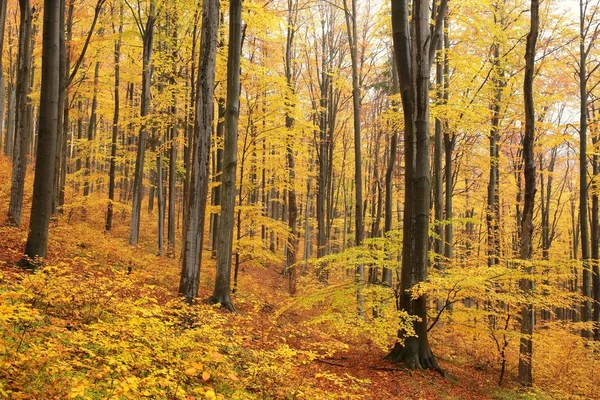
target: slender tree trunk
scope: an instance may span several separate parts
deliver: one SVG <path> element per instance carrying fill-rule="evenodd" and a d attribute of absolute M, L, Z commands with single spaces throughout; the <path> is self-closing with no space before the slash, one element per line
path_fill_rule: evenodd
<path fill-rule="evenodd" d="M 29 0 L 19 0 L 20 14 L 18 62 L 16 92 L 16 112 L 15 121 L 16 131 L 13 152 L 13 159 L 10 200 L 7 218 L 9 224 L 20 226 L 22 214 L 24 189 L 30 138 L 28 131 L 28 110 L 27 106 L 30 87 L 30 76 L 32 49 L 32 30 L 33 10 Z"/>
<path fill-rule="evenodd" d="M 151 101 L 150 92 L 152 69 L 151 65 L 155 23 L 155 5 L 154 0 L 151 0 L 149 14 L 143 31 L 142 78 L 142 86 L 140 116 L 142 123 L 140 128 L 139 135 L 134 176 L 132 210 L 129 241 L 130 245 L 137 245 L 139 238 L 141 207 L 143 192 L 144 161 L 147 142 L 147 125 L 145 119 L 148 115 Z"/>
<path fill-rule="evenodd" d="M 6 88 L 5 77 L 4 73 L 3 64 L 0 56 L 0 151 L 2 148 L 2 140 L 4 132 L 5 103 L 5 98 Z M 7 8 L 7 1 L 2 1 L 0 4 L 0 55 L 4 54 L 3 47 L 4 49 L 4 43 L 5 27 Z"/>
<path fill-rule="evenodd" d="M 584 0 L 580 0 L 580 49 L 579 72 L 580 98 L 580 182 L 579 192 L 580 196 L 579 209 L 579 216 L 581 241 L 582 275 L 582 295 L 584 298 L 581 310 L 581 322 L 587 322 L 592 320 L 592 306 L 591 301 L 592 293 L 590 263 L 590 250 L 588 220 L 587 154 L 587 115 L 588 101 L 587 80 L 588 78 L 586 69 L 587 59 L 587 53 L 585 47 L 584 35 L 586 20 Z M 585 337 L 591 337 L 592 331 L 588 329 L 583 329 L 581 334 Z"/>
<path fill-rule="evenodd" d="M 218 104 L 218 120 L 216 130 L 216 142 L 217 142 L 215 154 L 215 173 L 213 179 L 215 183 L 213 190 L 213 206 L 220 207 L 221 203 L 221 183 L 223 167 L 223 142 L 225 131 L 225 99 L 220 98 L 217 100 Z M 214 255 L 216 256 L 218 242 L 219 220 L 219 211 L 212 214 L 213 221 L 212 238 L 212 250 Z"/>
<path fill-rule="evenodd" d="M 453 172 L 453 154 L 456 138 L 447 127 L 444 131 L 445 176 L 445 220 L 444 255 L 446 263 L 451 263 L 453 256 L 453 201 L 453 181 L 454 177 Z M 450 70 L 448 57 L 445 53 L 444 58 L 444 87 L 443 100 L 445 104 L 448 102 L 449 94 L 449 78 Z M 448 28 L 449 30 L 448 18 L 445 19 L 444 48 L 446 51 L 450 48 L 449 43 Z"/>
<path fill-rule="evenodd" d="M 196 107 L 194 129 L 193 153 L 191 163 L 191 177 L 189 189 L 189 195 L 186 199 L 186 205 L 187 211 L 185 215 L 181 280 L 180 279 L 179 293 L 185 296 L 188 303 L 193 303 L 198 294 L 204 230 L 205 215 L 208 192 L 209 170 L 211 138 L 213 122 L 213 100 L 217 51 L 217 42 L 219 27 L 219 0 L 208 0 L 203 3 L 202 8 L 201 46 L 199 58 Z"/>
<path fill-rule="evenodd" d="M 523 140 L 523 159 L 525 184 L 523 210 L 521 226 L 520 258 L 526 262 L 533 257 L 533 217 L 536 189 L 536 178 L 534 149 L 535 133 L 535 118 L 533 94 L 533 86 L 536 45 L 539 29 L 539 0 L 531 0 L 530 16 L 530 31 L 527 37 L 525 60 L 526 64 L 523 89 L 524 93 L 525 119 L 525 132 Z M 518 372 L 518 379 L 520 384 L 526 386 L 533 386 L 532 363 L 532 357 L 533 345 L 532 338 L 534 326 L 534 313 L 533 304 L 527 299 L 521 310 L 521 325 L 520 352 Z M 533 291 L 533 281 L 527 277 L 520 280 L 519 285 L 525 296 L 529 296 Z M 533 268 L 527 264 L 524 269 L 526 274 L 532 274 Z"/>
<path fill-rule="evenodd" d="M 83 196 L 89 196 L 91 189 L 91 183 L 93 146 L 94 134 L 97 122 L 97 99 L 99 79 L 100 62 L 96 62 L 94 77 L 94 91 L 92 101 L 90 118 L 89 119 L 87 137 L 87 145 L 88 147 L 86 156 L 84 185 Z"/>
<path fill-rule="evenodd" d="M 293 129 L 295 121 L 293 111 L 289 111 L 286 115 L 285 120 L 285 125 L 287 130 L 286 145 L 286 158 L 288 173 L 288 226 L 290 231 L 288 239 L 286 264 L 289 280 L 289 292 L 292 296 L 296 294 L 297 290 L 297 266 L 296 268 L 299 238 L 297 230 L 297 220 L 298 210 L 296 198 L 295 182 L 296 178 L 294 148 L 294 136 Z M 295 97 L 295 91 L 296 79 L 294 63 L 294 41 L 296 30 L 298 0 L 288 0 L 288 24 L 285 53 L 285 72 L 287 87 L 287 101 L 288 110 L 294 110 L 296 102 Z"/>
<path fill-rule="evenodd" d="M 393 214 L 393 183 L 395 166 L 397 157 L 398 139 L 398 127 L 392 124 L 392 134 L 390 140 L 390 147 L 388 163 L 385 178 L 385 209 L 384 230 L 386 234 L 392 230 Z M 398 82 L 398 76 L 396 62 L 393 56 L 391 61 L 392 67 L 392 94 L 396 95 L 399 91 Z M 383 269 L 383 283 L 391 288 L 393 278 L 392 269 L 387 267 Z M 398 112 L 397 102 L 393 101 L 392 104 L 392 109 L 394 112 Z"/>
<path fill-rule="evenodd" d="M 490 146 L 489 150 L 490 160 L 486 218 L 487 226 L 487 242 L 488 265 L 493 266 L 498 264 L 500 252 L 499 245 L 499 184 L 498 180 L 499 172 L 498 166 L 499 162 L 499 151 L 498 147 L 501 104 L 504 84 L 504 73 L 500 66 L 500 46 L 496 41 L 493 45 L 493 63 L 494 69 L 492 78 L 492 82 L 494 87 L 494 99 L 491 107 L 492 111 L 490 138 Z"/>
<path fill-rule="evenodd" d="M 120 109 L 119 105 L 120 93 L 119 89 L 120 83 L 120 62 L 121 52 L 120 52 L 123 30 L 123 4 L 121 1 L 119 13 L 119 22 L 118 35 L 114 45 L 115 80 L 114 83 L 114 106 L 112 130 L 110 167 L 109 172 L 109 198 L 106 221 L 105 230 L 110 231 L 112 226 L 113 210 L 113 205 L 115 192 L 116 156 L 118 143 L 119 123 L 119 113 Z M 113 30 L 116 34 L 116 30 L 113 24 Z"/>
<path fill-rule="evenodd" d="M 41 93 L 38 132 L 38 142 L 33 190 L 33 198 L 28 238 L 25 249 L 24 264 L 32 266 L 31 260 L 46 258 L 49 221 L 51 216 L 53 192 L 53 179 L 55 167 L 55 157 L 59 112 L 58 104 L 60 77 L 60 68 L 59 39 L 62 28 L 60 21 L 61 0 L 44 0 L 42 56 Z"/>
<path fill-rule="evenodd" d="M 157 192 L 158 220 L 158 247 L 159 257 L 164 255 L 164 219 L 165 214 L 164 183 L 163 175 L 162 158 L 162 148 L 161 144 L 160 137 L 157 137 L 158 143 L 158 149 L 156 159 L 156 166 L 157 170 L 156 174 L 157 182 L 156 188 Z"/>
<path fill-rule="evenodd" d="M 235 311 L 230 298 L 230 284 L 231 260 L 233 245 L 234 212 L 236 192 L 237 146 L 239 109 L 240 77 L 240 66 L 242 31 L 241 15 L 242 11 L 242 0 L 231 0 L 229 11 L 229 36 L 227 74 L 227 99 L 225 120 L 226 128 L 224 143 L 223 166 L 221 197 L 221 214 L 219 223 L 217 268 L 215 284 L 213 294 L 209 300 L 213 303 L 219 303 L 224 307 L 232 311 Z"/>
<path fill-rule="evenodd" d="M 443 196 L 443 175 L 442 166 L 443 158 L 442 154 L 443 150 L 443 140 L 444 132 L 442 119 L 438 116 L 435 120 L 434 131 L 434 140 L 433 171 L 434 183 L 433 187 L 434 225 L 434 231 L 435 235 L 434 244 L 434 249 L 436 260 L 435 267 L 441 271 L 444 269 L 444 260 L 442 256 L 444 248 L 444 219 Z M 438 105 L 443 104 L 444 88 L 444 63 L 445 55 L 443 51 L 443 40 L 439 40 L 438 42 L 435 66 L 436 64 L 436 101 Z M 441 302 L 438 307 L 444 306 Z"/>
<path fill-rule="evenodd" d="M 65 205 L 65 191 L 67 171 L 68 165 L 67 161 L 71 154 L 71 150 L 67 147 L 70 128 L 70 120 L 69 115 L 70 107 L 69 88 L 70 84 L 69 80 L 71 65 L 70 61 L 71 55 L 72 28 L 73 24 L 74 0 L 70 0 L 68 9 L 66 25 L 66 40 L 64 40 L 64 59 L 60 60 L 64 68 L 61 72 L 62 82 L 60 101 L 59 105 L 63 107 L 62 129 L 59 127 L 58 138 L 63 141 L 60 156 L 60 163 L 57 168 L 60 175 L 58 183 L 59 187 L 54 189 L 58 192 L 58 207 Z M 61 44 L 61 59 L 63 53 Z M 63 37 L 61 30 L 61 41 Z M 71 147 L 72 149 L 72 138 L 71 140 Z"/>
<path fill-rule="evenodd" d="M 347 31 L 350 47 L 352 70 L 352 85 L 354 138 L 355 186 L 355 246 L 361 246 L 364 233 L 362 185 L 362 174 L 361 165 L 362 161 L 361 154 L 361 121 L 360 117 L 361 109 L 361 99 L 358 66 L 358 60 L 356 40 L 357 40 L 356 17 L 356 0 L 352 0 L 351 6 L 352 8 L 350 16 L 346 0 L 344 0 L 344 6 Z M 364 316 L 364 296 L 361 289 L 365 282 L 365 275 L 364 264 L 360 263 L 356 268 L 358 314 Z"/>

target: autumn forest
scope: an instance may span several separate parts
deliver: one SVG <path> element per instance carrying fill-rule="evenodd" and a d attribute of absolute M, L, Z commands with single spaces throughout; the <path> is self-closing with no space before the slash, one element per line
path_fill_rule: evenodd
<path fill-rule="evenodd" d="M 0 399 L 600 399 L 600 104 L 600 0 L 589 0 L 0 0 Z"/>

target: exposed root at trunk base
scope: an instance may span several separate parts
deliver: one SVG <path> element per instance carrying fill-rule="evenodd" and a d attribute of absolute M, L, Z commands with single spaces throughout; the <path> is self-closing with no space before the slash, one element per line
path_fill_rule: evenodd
<path fill-rule="evenodd" d="M 24 270 L 34 272 L 43 267 L 43 262 L 40 260 L 33 260 L 30 258 L 25 256 L 15 263 L 16 266 Z"/>
<path fill-rule="evenodd" d="M 205 303 L 210 304 L 220 304 L 222 308 L 234 313 L 237 313 L 237 311 L 230 300 L 223 300 L 219 299 L 214 296 L 210 296 L 209 298 L 205 300 Z"/>
<path fill-rule="evenodd" d="M 416 370 L 423 370 L 430 369 L 438 372 L 441 376 L 446 377 L 446 373 L 439 365 L 436 359 L 428 345 L 420 345 L 418 338 L 408 338 L 404 346 L 396 343 L 390 352 L 385 358 L 395 363 L 404 363 L 409 369 Z"/>

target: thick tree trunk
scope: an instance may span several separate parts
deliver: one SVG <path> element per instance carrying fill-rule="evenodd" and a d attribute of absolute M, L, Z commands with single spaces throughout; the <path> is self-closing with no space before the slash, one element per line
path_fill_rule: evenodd
<path fill-rule="evenodd" d="M 536 189 L 536 178 L 534 149 L 535 133 L 535 118 L 533 94 L 533 86 L 536 44 L 539 30 L 539 0 L 531 0 L 530 16 L 530 31 L 527 37 L 525 60 L 526 61 L 524 83 L 523 87 L 525 112 L 525 132 L 523 140 L 523 159 L 525 184 L 523 210 L 521 226 L 520 258 L 526 262 L 533 257 L 533 217 Z M 522 306 L 521 315 L 521 325 L 520 352 L 518 372 L 518 379 L 520 384 L 526 386 L 532 386 L 533 382 L 532 367 L 532 358 L 533 344 L 532 339 L 534 324 L 534 313 L 533 304 L 528 302 Z M 522 278 L 519 283 L 520 288 L 526 296 L 532 295 L 533 287 L 533 281 L 528 278 Z M 524 269 L 526 274 L 532 274 L 533 268 L 527 264 Z"/>
<path fill-rule="evenodd" d="M 403 342 L 397 342 L 388 357 L 395 361 L 406 363 L 409 368 L 429 368 L 441 371 L 429 345 L 427 331 L 427 300 L 425 295 L 413 299 L 411 291 L 415 285 L 427 279 L 428 259 L 430 198 L 431 194 L 430 174 L 429 117 L 429 84 L 431 63 L 441 33 L 442 21 L 446 13 L 447 1 L 443 0 L 433 10 L 433 18 L 437 23 L 430 29 L 429 1 L 423 0 L 412 2 L 412 18 L 409 26 L 408 2 L 404 0 L 392 0 L 392 27 L 396 61 L 398 69 L 405 124 L 405 198 L 403 226 L 403 251 L 399 298 L 399 308 L 410 315 L 419 317 L 414 323 L 415 336 L 406 337 L 405 332 L 399 331 L 398 336 Z"/>
<path fill-rule="evenodd" d="M 185 296 L 188 303 L 193 303 L 198 294 L 204 230 L 205 215 L 208 192 L 209 168 L 211 137 L 213 122 L 213 101 L 216 59 L 216 51 L 219 26 L 219 0 L 208 0 L 203 3 L 202 9 L 201 48 L 199 58 L 195 120 L 194 127 L 193 152 L 191 162 L 191 178 L 189 186 L 189 195 L 185 201 L 187 210 L 185 214 L 181 278 L 179 288 L 179 293 Z"/>
<path fill-rule="evenodd" d="M 234 213 L 236 194 L 237 145 L 238 129 L 240 81 L 240 66 L 242 31 L 241 15 L 242 11 L 242 0 L 231 0 L 229 11 L 229 36 L 227 74 L 227 93 L 225 122 L 226 128 L 224 143 L 223 166 L 221 197 L 221 206 L 220 225 L 218 234 L 217 263 L 216 279 L 213 293 L 210 299 L 211 303 L 219 303 L 224 307 L 232 311 L 235 311 L 230 298 L 230 277 L 233 242 Z"/>
<path fill-rule="evenodd" d="M 154 0 L 151 0 L 149 13 L 143 33 L 142 76 L 142 86 L 140 116 L 142 122 L 139 133 L 134 179 L 132 208 L 129 243 L 131 245 L 137 245 L 139 238 L 141 207 L 143 192 L 144 160 L 147 143 L 147 125 L 144 119 L 148 116 L 149 112 L 151 98 L 150 90 L 152 70 L 151 62 L 152 58 L 152 50 L 154 38 L 155 18 L 155 7 Z"/>
<path fill-rule="evenodd" d="M 15 125 L 16 129 L 14 142 L 10 200 L 7 218 L 9 224 L 20 226 L 22 214 L 24 188 L 30 142 L 28 122 L 28 99 L 30 88 L 30 80 L 32 49 L 32 30 L 33 10 L 29 0 L 19 0 L 20 14 L 19 39 L 19 46 L 17 62 L 16 106 Z"/>
<path fill-rule="evenodd" d="M 25 251 L 24 264 L 31 265 L 31 260 L 46 258 L 49 222 L 52 210 L 53 186 L 53 181 L 55 166 L 55 156 L 59 113 L 58 98 L 59 94 L 60 74 L 59 35 L 61 31 L 60 20 L 61 0 L 44 0 L 42 56 L 41 93 L 38 132 L 38 142 L 33 192 L 33 198 L 29 230 Z"/>

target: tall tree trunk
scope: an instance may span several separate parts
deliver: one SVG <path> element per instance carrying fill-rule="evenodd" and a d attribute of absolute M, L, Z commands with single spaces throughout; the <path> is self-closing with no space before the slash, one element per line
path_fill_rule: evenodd
<path fill-rule="evenodd" d="M 2 140 L 4 132 L 5 103 L 5 99 L 6 87 L 3 65 L 1 61 L 1 55 L 0 58 L 0 151 L 2 148 Z M 0 2 L 0 55 L 4 54 L 3 47 L 4 49 L 4 43 L 5 27 L 7 8 L 7 1 Z"/>
<path fill-rule="evenodd" d="M 392 126 L 392 134 L 390 140 L 390 147 L 388 163 L 385 178 L 385 206 L 384 229 L 386 234 L 392 230 L 393 212 L 393 183 L 395 166 L 397 157 L 398 137 L 398 127 L 394 123 Z M 397 67 L 395 57 L 392 57 L 391 63 L 392 71 L 392 94 L 395 95 L 399 92 Z M 383 270 L 383 283 L 391 288 L 393 277 L 391 268 L 385 267 Z M 396 101 L 392 101 L 392 112 L 398 112 L 398 106 Z"/>
<path fill-rule="evenodd" d="M 436 260 L 435 267 L 440 270 L 444 270 L 444 260 L 442 256 L 444 248 L 444 219 L 443 196 L 443 173 L 442 168 L 443 158 L 442 154 L 443 150 L 443 143 L 444 129 L 442 119 L 438 116 L 435 120 L 434 131 L 434 140 L 433 171 L 434 183 L 433 187 L 434 225 L 434 232 L 436 237 L 434 239 L 434 249 Z M 444 63 L 445 55 L 443 50 L 444 40 L 438 40 L 435 64 L 436 66 L 436 101 L 438 105 L 443 104 L 444 88 Z M 443 302 L 437 305 L 443 307 Z"/>
<path fill-rule="evenodd" d="M 158 135 L 157 139 L 158 141 L 157 145 L 156 168 L 157 170 L 156 175 L 157 185 L 156 183 L 158 214 L 158 247 L 159 257 L 164 255 L 164 215 L 165 208 L 164 189 L 164 185 L 162 161 L 162 148 L 160 138 Z"/>
<path fill-rule="evenodd" d="M 211 303 L 219 303 L 224 307 L 232 311 L 235 311 L 230 298 L 230 283 L 231 261 L 233 245 L 234 210 L 235 206 L 236 190 L 237 146 L 239 109 L 240 77 L 240 66 L 242 31 L 241 15 L 242 11 L 242 0 L 231 0 L 229 11 L 229 37 L 227 71 L 227 99 L 225 120 L 226 128 L 224 143 L 223 166 L 221 197 L 221 212 L 218 238 L 216 279 L 213 293 L 210 299 Z"/>
<path fill-rule="evenodd" d="M 59 112 L 58 104 L 60 77 L 60 68 L 59 39 L 62 28 L 60 21 L 61 0 L 44 0 L 42 56 L 41 90 L 38 132 L 38 141 L 33 192 L 33 198 L 28 238 L 26 243 L 24 261 L 25 265 L 32 265 L 30 262 L 38 257 L 42 259 L 46 257 L 49 221 L 51 216 L 52 206 L 56 146 Z"/>
<path fill-rule="evenodd" d="M 580 48 L 579 71 L 580 101 L 580 153 L 579 165 L 580 169 L 579 190 L 579 217 L 581 241 L 582 275 L 582 295 L 584 298 L 581 310 L 581 322 L 587 322 L 592 320 L 592 306 L 591 301 L 592 293 L 590 263 L 590 250 L 588 220 L 587 154 L 587 122 L 588 97 L 587 84 L 588 76 L 586 71 L 587 57 L 588 53 L 585 48 L 585 42 L 586 6 L 584 7 L 584 0 L 580 0 Z M 588 329 L 583 329 L 581 334 L 585 337 L 591 337 L 592 331 Z"/>
<path fill-rule="evenodd" d="M 287 130 L 286 145 L 286 158 L 288 173 L 288 226 L 290 231 L 288 239 L 286 264 L 289 280 L 289 291 L 290 295 L 295 295 L 297 290 L 297 269 L 296 265 L 299 239 L 297 229 L 297 220 L 298 210 L 296 198 L 295 182 L 296 178 L 294 148 L 294 136 L 293 129 L 295 121 L 292 111 L 288 111 L 285 118 L 285 125 Z M 294 62 L 294 42 L 298 10 L 298 0 L 288 0 L 288 23 L 285 53 L 285 72 L 287 88 L 286 102 L 289 110 L 294 110 L 296 102 L 295 95 L 296 78 Z"/>
<path fill-rule="evenodd" d="M 215 184 L 212 197 L 213 203 L 212 205 L 219 208 L 221 204 L 221 185 L 223 166 L 223 140 L 225 132 L 225 99 L 220 98 L 217 99 L 218 107 L 218 120 L 216 130 L 216 141 L 215 158 L 214 162 L 215 166 L 215 173 L 213 177 Z M 213 221 L 212 238 L 212 250 L 214 255 L 216 256 L 218 242 L 219 220 L 220 219 L 219 212 L 214 212 L 212 215 Z"/>
<path fill-rule="evenodd" d="M 59 139 L 63 141 L 60 156 L 60 163 L 57 167 L 59 174 L 58 188 L 54 188 L 58 193 L 58 207 L 65 205 L 65 190 L 68 165 L 67 161 L 71 154 L 71 150 L 67 147 L 70 128 L 70 122 L 69 113 L 70 109 L 69 86 L 69 81 L 71 65 L 70 61 L 71 55 L 71 47 L 73 22 L 74 0 L 70 0 L 67 14 L 66 29 L 66 39 L 63 40 L 63 35 L 61 30 L 61 43 L 64 42 L 64 53 L 61 45 L 61 63 L 63 70 L 61 71 L 62 85 L 61 89 L 62 93 L 59 93 L 59 106 L 63 106 L 62 129 L 59 127 L 58 135 Z M 71 148 L 73 147 L 71 139 Z M 62 56 L 64 54 L 64 59 Z"/>
<path fill-rule="evenodd" d="M 445 176 L 445 219 L 444 256 L 447 263 L 451 263 L 453 256 L 453 201 L 453 192 L 454 188 L 453 183 L 453 152 L 456 140 L 456 136 L 446 127 L 444 131 Z M 449 59 L 445 52 L 444 57 L 444 87 L 443 100 L 445 105 L 448 101 L 449 97 L 449 76 L 450 74 Z M 448 33 L 449 26 L 448 22 L 448 18 L 445 18 L 444 48 L 446 52 L 450 48 L 450 43 Z"/>
<path fill-rule="evenodd" d="M 219 26 L 219 0 L 206 0 L 202 6 L 201 44 L 198 71 L 196 110 L 195 114 L 193 150 L 191 165 L 191 177 L 189 189 L 189 196 L 185 199 L 187 211 L 185 215 L 181 280 L 180 279 L 179 293 L 185 296 L 188 303 L 193 303 L 198 293 L 204 234 L 205 214 L 208 191 L 209 170 L 211 137 L 213 122 L 213 100 L 217 51 L 216 51 Z"/>
<path fill-rule="evenodd" d="M 97 120 L 97 103 L 98 105 L 97 97 L 98 93 L 100 62 L 98 61 L 95 66 L 94 81 L 94 90 L 92 100 L 91 111 L 88 125 L 87 140 L 87 145 L 88 147 L 86 156 L 84 185 L 83 196 L 89 196 L 91 189 L 92 162 L 93 150 L 93 142 L 95 135 Z"/>
<path fill-rule="evenodd" d="M 13 152 L 13 159 L 10 200 L 7 218 L 9 224 L 20 226 L 22 214 L 24 188 L 30 139 L 28 132 L 28 111 L 27 104 L 29 100 L 32 47 L 32 30 L 33 10 L 29 0 L 19 0 L 20 14 L 18 62 L 16 91 L 15 142 Z"/>
<path fill-rule="evenodd" d="M 113 208 L 115 190 L 116 156 L 118 143 L 119 123 L 119 113 L 120 109 L 119 105 L 120 93 L 119 89 L 120 83 L 120 60 L 121 54 L 120 50 L 123 32 L 123 4 L 121 1 L 119 12 L 119 22 L 118 35 L 114 45 L 114 66 L 115 70 L 114 93 L 114 106 L 111 143 L 111 153 L 109 175 L 109 198 L 106 221 L 105 230 L 110 231 L 112 226 Z M 117 34 L 117 31 L 113 23 L 113 32 Z"/>
<path fill-rule="evenodd" d="M 406 337 L 402 331 L 397 332 L 403 343 L 397 342 L 389 355 L 391 359 L 397 362 L 405 362 L 409 368 L 430 368 L 441 371 L 429 345 L 427 330 L 427 298 L 423 295 L 413 299 L 411 291 L 415 285 L 426 280 L 428 267 L 429 221 L 431 188 L 430 177 L 429 114 L 429 85 L 431 64 L 441 34 L 442 22 L 446 12 L 447 1 L 443 0 L 432 9 L 432 16 L 429 15 L 429 0 L 413 0 L 410 26 L 408 0 L 392 0 L 392 24 L 395 53 L 399 76 L 405 124 L 405 197 L 403 228 L 403 251 L 399 298 L 399 308 L 410 315 L 419 317 L 414 323 L 415 336 Z M 432 19 L 436 22 L 431 28 L 429 23 Z"/>
<path fill-rule="evenodd" d="M 352 82 L 354 145 L 355 205 L 355 246 L 361 246 L 364 232 L 362 184 L 361 155 L 361 121 L 360 117 L 361 109 L 361 99 L 359 78 L 357 46 L 356 42 L 357 38 L 356 20 L 357 16 L 356 11 L 356 0 L 351 0 L 351 15 L 347 5 L 347 0 L 344 0 L 344 7 L 347 31 L 350 47 L 352 71 Z M 362 287 L 365 282 L 365 275 L 364 264 L 360 263 L 356 268 L 358 315 L 364 315 L 364 296 L 362 293 Z"/>
<path fill-rule="evenodd" d="M 151 63 L 152 59 L 152 50 L 154 38 L 155 18 L 155 5 L 154 0 L 151 0 L 149 14 L 144 28 L 142 37 L 143 41 L 142 68 L 142 86 L 140 116 L 142 123 L 140 127 L 136 159 L 133 189 L 132 213 L 131 217 L 129 245 L 137 245 L 139 238 L 141 207 L 143 191 L 144 162 L 148 136 L 147 129 L 147 124 L 145 120 L 149 113 L 150 103 L 151 99 L 150 92 L 152 69 Z"/>
<path fill-rule="evenodd" d="M 500 250 L 499 245 L 499 184 L 498 180 L 499 174 L 499 151 L 498 147 L 500 116 L 503 90 L 505 83 L 504 72 L 500 65 L 500 45 L 495 41 L 492 46 L 493 58 L 492 82 L 494 89 L 494 98 L 491 107 L 492 114 L 490 135 L 489 140 L 489 153 L 490 159 L 486 217 L 487 227 L 487 245 L 488 265 L 493 266 L 499 263 Z"/>
<path fill-rule="evenodd" d="M 521 226 L 520 258 L 526 262 L 533 257 L 533 217 L 536 189 L 536 173 L 534 149 L 535 133 L 535 116 L 533 94 L 533 86 L 536 45 L 539 29 L 539 0 L 531 0 L 530 17 L 530 31 L 527 37 L 525 60 L 526 64 L 523 89 L 524 93 L 525 119 L 525 132 L 523 140 L 523 159 L 525 184 L 523 210 Z M 533 382 L 532 367 L 532 356 L 533 346 L 532 337 L 534 326 L 534 313 L 533 304 L 528 302 L 522 306 L 521 315 L 521 325 L 520 352 L 518 372 L 518 379 L 520 384 L 526 386 L 532 386 Z M 526 296 L 532 295 L 533 287 L 533 281 L 528 278 L 524 278 L 519 281 L 519 286 Z M 533 268 L 527 264 L 524 269 L 526 274 L 532 274 Z"/>

